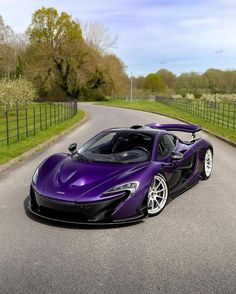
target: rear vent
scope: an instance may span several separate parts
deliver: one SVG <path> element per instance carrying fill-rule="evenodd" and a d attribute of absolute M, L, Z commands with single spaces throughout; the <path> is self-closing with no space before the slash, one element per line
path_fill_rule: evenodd
<path fill-rule="evenodd" d="M 144 127 L 140 125 L 134 125 L 129 128 L 134 129 L 138 129 Z"/>

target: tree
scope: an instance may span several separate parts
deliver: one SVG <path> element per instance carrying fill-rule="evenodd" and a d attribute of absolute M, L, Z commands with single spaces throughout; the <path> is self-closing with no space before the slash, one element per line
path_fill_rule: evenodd
<path fill-rule="evenodd" d="M 5 110 L 16 106 L 25 105 L 29 103 L 35 99 L 36 97 L 36 91 L 33 85 L 28 81 L 24 79 L 6 80 L 2 79 L 1 81 L 0 79 L 0 105 L 4 106 Z"/>
<path fill-rule="evenodd" d="M 0 78 L 9 78 L 15 75 L 16 66 L 17 58 L 15 50 L 10 45 L 4 44 L 0 44 Z"/>
<path fill-rule="evenodd" d="M 134 82 L 133 80 L 134 88 L 140 89 L 144 89 L 145 87 L 146 80 L 144 76 L 138 76 L 137 78 L 133 78 Z"/>
<path fill-rule="evenodd" d="M 189 73 L 184 73 L 180 75 L 177 79 L 175 83 L 175 89 L 177 93 L 182 95 L 184 96 L 189 93 L 193 93 L 196 98 L 200 98 L 201 94 L 204 92 L 203 79 L 201 74 L 195 72 L 191 72 Z"/>
<path fill-rule="evenodd" d="M 166 69 L 161 69 L 156 73 L 158 74 L 162 77 L 165 83 L 169 88 L 173 88 L 177 78 L 175 74 L 174 74 L 170 71 Z"/>
<path fill-rule="evenodd" d="M 164 92 L 166 87 L 162 77 L 159 74 L 155 73 L 151 73 L 146 77 L 145 88 L 150 90 L 160 92 Z"/>
<path fill-rule="evenodd" d="M 80 99 L 100 99 L 105 96 L 114 94 L 120 91 L 122 84 L 126 77 L 123 63 L 115 55 L 109 54 L 99 49 L 106 43 L 106 35 L 98 35 L 101 37 L 96 45 L 84 41 L 81 31 L 79 23 L 73 20 L 71 16 L 64 12 L 59 14 L 55 8 L 43 8 L 38 10 L 33 14 L 32 21 L 28 29 L 29 41 L 30 43 L 27 50 L 27 64 L 26 73 L 28 78 L 33 80 L 39 90 L 41 96 L 54 99 L 60 97 L 63 99 L 66 97 Z M 103 37 L 104 42 L 99 44 Z"/>
<path fill-rule="evenodd" d="M 58 11 L 54 8 L 47 8 L 43 7 L 35 12 L 32 17 L 32 21 L 27 31 L 28 31 L 29 39 L 32 44 L 43 44 L 47 47 L 52 49 L 56 49 L 65 44 L 71 41 L 81 41 L 82 37 L 80 26 L 78 22 L 72 20 L 72 16 L 67 14 L 68 13 L 63 12 L 59 15 Z"/>
<path fill-rule="evenodd" d="M 115 48 L 118 36 L 112 37 L 109 32 L 109 29 L 102 24 L 100 23 L 96 23 L 90 22 L 86 24 L 85 24 L 83 29 L 83 33 L 85 41 L 88 45 L 93 47 L 101 53 L 103 54 L 108 53 L 113 49 Z"/>
<path fill-rule="evenodd" d="M 11 27 L 7 25 L 5 25 L 4 21 L 1 15 L 0 16 L 0 78 L 7 78 L 9 79 L 10 77 L 14 78 L 16 74 L 16 69 L 18 61 L 19 58 L 25 48 L 25 45 L 24 34 L 17 34 L 13 31 Z"/>
<path fill-rule="evenodd" d="M 30 45 L 28 49 L 28 62 L 27 71 L 28 77 L 33 79 L 37 86 L 40 90 L 40 94 L 44 96 L 51 97 L 56 94 L 61 97 L 65 96 L 73 98 L 78 98 L 84 79 L 84 73 L 81 69 L 83 66 L 86 54 L 86 50 L 81 31 L 80 26 L 77 21 L 73 21 L 71 16 L 64 12 L 63 11 L 60 15 L 55 8 L 46 8 L 42 7 L 33 14 L 32 21 L 28 29 Z"/>

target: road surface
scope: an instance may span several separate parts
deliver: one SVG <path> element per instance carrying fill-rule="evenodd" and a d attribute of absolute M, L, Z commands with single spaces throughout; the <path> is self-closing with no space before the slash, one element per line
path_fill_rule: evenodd
<path fill-rule="evenodd" d="M 23 203 L 28 193 L 31 177 L 38 164 L 46 157 L 56 152 L 66 151 L 69 144 L 75 141 L 80 145 L 100 130 L 114 126 L 128 126 L 153 122 L 165 123 L 174 122 L 176 120 L 139 111 L 111 108 L 82 103 L 80 107 L 91 115 L 88 122 L 75 130 L 47 149 L 12 169 L 0 174 L 0 294 L 25 293 L 94 293 L 98 294 L 127 293 L 141 294 L 148 293 L 232 293 L 236 294 L 236 149 L 212 137 L 210 139 L 214 146 L 214 171 L 209 181 L 202 182 L 170 203 L 159 216 L 148 219 L 139 224 L 125 227 L 103 228 L 65 227 L 34 221 L 25 214 Z M 202 136 L 208 137 L 204 132 Z"/>

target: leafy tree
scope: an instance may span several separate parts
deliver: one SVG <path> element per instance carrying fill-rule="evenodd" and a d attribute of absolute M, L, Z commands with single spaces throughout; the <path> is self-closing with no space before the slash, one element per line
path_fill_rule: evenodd
<path fill-rule="evenodd" d="M 83 39 L 79 23 L 73 20 L 71 16 L 64 12 L 59 14 L 55 8 L 43 8 L 38 10 L 33 14 L 32 21 L 28 29 L 29 38 L 30 44 L 27 50 L 27 54 L 28 58 L 26 72 L 28 78 L 33 80 L 39 90 L 40 95 L 53 99 L 60 97 L 63 99 L 66 96 L 70 98 L 87 99 L 94 99 L 104 97 L 118 92 L 122 87 L 126 77 L 123 63 L 114 55 L 103 52 L 97 48 L 94 44 L 86 43 Z"/>
<path fill-rule="evenodd" d="M 175 74 L 174 74 L 170 71 L 166 69 L 160 69 L 160 70 L 156 72 L 161 76 L 165 83 L 169 88 L 173 88 L 177 78 Z"/>
<path fill-rule="evenodd" d="M 13 76 L 14 76 L 16 68 L 16 56 L 14 48 L 13 49 L 10 45 L 4 44 L 0 44 L 0 78 L 9 78 Z"/>
<path fill-rule="evenodd" d="M 138 77 L 133 79 L 133 82 L 134 88 L 140 89 L 144 89 L 145 88 L 145 84 L 146 80 L 144 76 L 138 76 Z"/>
<path fill-rule="evenodd" d="M 36 91 L 33 85 L 28 81 L 24 79 L 6 80 L 2 79 L 1 81 L 0 79 L 0 105 L 3 105 L 5 109 L 8 109 L 17 106 L 29 104 L 31 101 L 35 100 L 36 96 Z"/>
<path fill-rule="evenodd" d="M 161 75 L 156 73 L 149 73 L 151 74 L 147 75 L 145 83 L 145 88 L 153 91 L 164 92 L 166 87 L 165 84 L 165 83 Z"/>
<path fill-rule="evenodd" d="M 55 49 L 59 48 L 64 44 L 68 43 L 68 41 L 77 41 L 82 39 L 82 35 L 79 23 L 72 20 L 72 16 L 71 16 L 64 12 L 63 11 L 60 15 L 55 8 L 47 8 L 43 7 L 35 12 L 32 17 L 32 21 L 28 29 L 29 39 L 32 44 L 43 44 L 47 47 L 51 49 Z"/>
<path fill-rule="evenodd" d="M 65 95 L 72 98 L 77 98 L 79 94 L 82 81 L 84 75 L 81 71 L 86 53 L 81 31 L 79 24 L 75 21 L 73 21 L 71 16 L 64 12 L 63 11 L 60 15 L 55 8 L 46 8 L 42 7 L 33 14 L 32 21 L 28 29 L 30 45 L 27 51 L 28 59 L 27 73 L 28 77 L 33 79 L 40 91 L 40 94 L 51 98 L 56 89 L 56 94 L 62 97 Z"/>

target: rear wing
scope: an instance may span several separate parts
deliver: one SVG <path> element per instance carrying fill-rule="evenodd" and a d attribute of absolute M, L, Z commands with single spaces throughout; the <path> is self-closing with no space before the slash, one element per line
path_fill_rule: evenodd
<path fill-rule="evenodd" d="M 178 131 L 183 132 L 192 133 L 192 140 L 196 139 L 195 138 L 195 133 L 201 131 L 202 129 L 200 126 L 191 124 L 164 124 L 153 123 L 145 125 L 153 129 L 157 129 L 171 131 Z"/>

